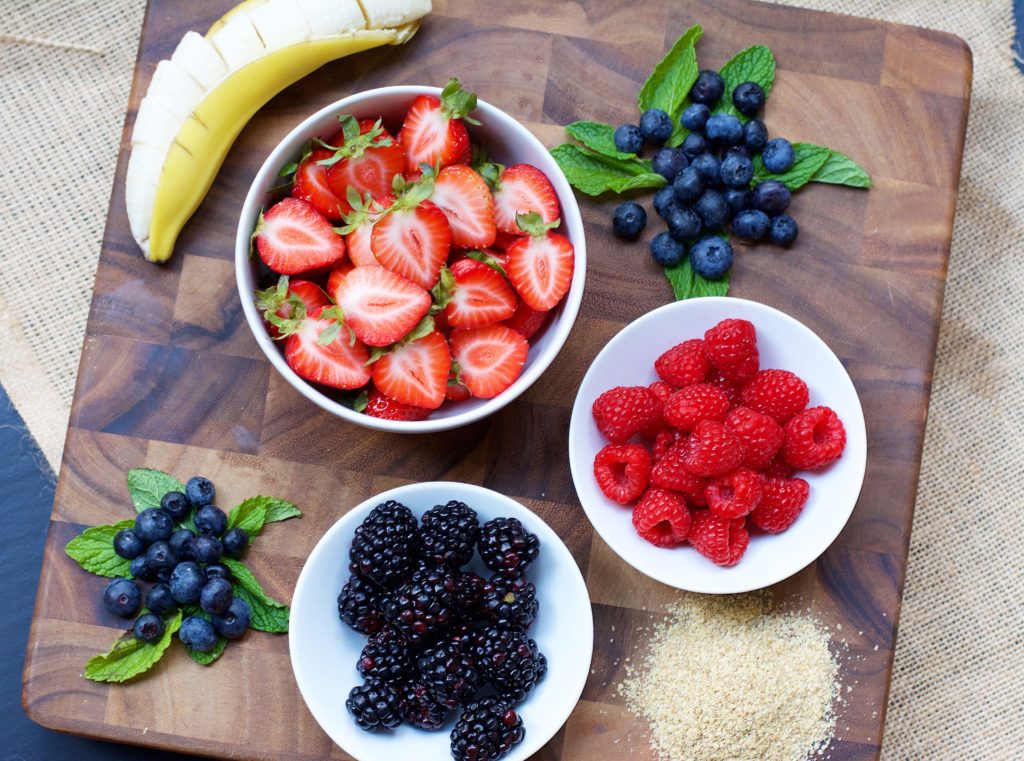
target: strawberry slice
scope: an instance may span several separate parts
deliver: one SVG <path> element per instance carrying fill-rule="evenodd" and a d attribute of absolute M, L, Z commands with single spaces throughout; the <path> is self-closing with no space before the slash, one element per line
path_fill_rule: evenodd
<path fill-rule="evenodd" d="M 294 198 L 286 198 L 272 206 L 259 217 L 254 233 L 254 238 L 259 256 L 270 269 L 280 274 L 292 275 L 332 266 L 345 257 L 345 242 L 333 229 L 327 219 L 308 202 Z"/>
<path fill-rule="evenodd" d="M 508 388 L 520 375 L 527 357 L 528 347 L 527 341 L 517 332 L 502 325 L 492 325 L 481 328 L 453 331 L 450 337 L 450 346 L 453 357 L 458 364 L 462 381 L 475 398 L 493 398 Z"/>
<path fill-rule="evenodd" d="M 447 218 L 437 206 L 425 199 L 432 190 L 433 176 L 427 175 L 406 190 L 374 225 L 371 238 L 372 251 L 379 263 L 425 289 L 430 289 L 437 281 L 441 267 L 448 258 L 451 244 L 451 233 Z"/>
<path fill-rule="evenodd" d="M 490 190 L 484 178 L 470 167 L 462 165 L 444 167 L 437 175 L 431 200 L 445 213 L 451 229 L 452 245 L 461 248 L 486 248 L 494 244 L 496 233 L 494 203 Z"/>
<path fill-rule="evenodd" d="M 351 209 L 344 217 L 345 225 L 337 230 L 345 235 L 346 245 L 350 259 L 355 266 L 380 265 L 372 251 L 371 240 L 373 227 L 384 211 L 394 203 L 394 197 L 390 194 L 380 202 L 368 195 L 362 199 L 353 188 L 348 193 L 348 202 Z"/>
<path fill-rule="evenodd" d="M 349 261 L 345 261 L 331 269 L 328 276 L 327 283 L 327 294 L 330 294 L 330 298 L 336 302 L 335 294 L 344 278 L 354 269 L 354 265 Z"/>
<path fill-rule="evenodd" d="M 382 419 L 404 421 L 415 421 L 422 420 L 429 416 L 430 410 L 402 404 L 385 396 L 375 389 L 371 389 L 365 407 L 362 411 L 369 416 Z"/>
<path fill-rule="evenodd" d="M 550 229 L 559 225 L 558 219 L 550 223 L 543 222 L 538 214 L 531 212 L 519 216 L 519 224 L 529 235 L 512 245 L 507 252 L 507 274 L 523 302 L 537 311 L 549 311 L 568 293 L 573 276 L 575 259 L 573 246 L 568 239 Z"/>
<path fill-rule="evenodd" d="M 451 401 L 464 401 L 472 397 L 468 388 L 464 385 L 453 381 L 453 379 L 449 377 L 445 399 Z"/>
<path fill-rule="evenodd" d="M 340 389 L 355 389 L 364 385 L 370 380 L 371 372 L 367 365 L 369 354 L 365 345 L 357 340 L 353 340 L 334 306 L 315 310 L 281 332 L 288 333 L 284 353 L 288 365 L 302 378 L 320 384 Z"/>
<path fill-rule="evenodd" d="M 517 298 L 504 277 L 485 263 L 468 258 L 459 261 L 450 268 L 455 280 L 455 289 L 451 299 L 444 311 L 448 324 L 455 329 L 479 328 L 510 318 L 516 310 Z"/>
<path fill-rule="evenodd" d="M 542 171 L 531 165 L 525 164 L 518 164 L 506 168 L 501 175 L 494 195 L 496 227 L 499 231 L 512 235 L 521 235 L 522 232 L 517 223 L 517 215 L 532 212 L 538 213 L 545 223 L 552 223 L 560 217 L 558 198 L 548 178 Z"/>
<path fill-rule="evenodd" d="M 345 200 L 344 213 L 349 212 L 348 187 L 354 188 L 360 197 L 368 193 L 376 200 L 381 201 L 391 193 L 394 176 L 402 173 L 405 166 L 405 156 L 402 147 L 387 133 L 378 120 L 364 120 L 357 122 L 352 116 L 341 116 L 342 130 L 332 138 L 332 146 L 338 146 L 330 157 L 319 162 L 323 166 L 327 167 L 327 178 L 328 186 L 337 198 Z"/>
<path fill-rule="evenodd" d="M 334 152 L 328 149 L 319 148 L 310 152 L 308 156 L 302 159 L 296 168 L 291 196 L 308 202 L 329 220 L 333 222 L 341 220 L 348 206 L 345 201 L 334 194 L 327 181 L 328 168 L 317 162 L 330 158 Z"/>
<path fill-rule="evenodd" d="M 386 346 L 403 338 L 422 318 L 430 308 L 431 300 L 429 293 L 406 279 L 380 266 L 355 267 L 343 280 L 334 295 L 345 316 L 345 321 L 359 339 L 370 346 Z"/>
<path fill-rule="evenodd" d="M 493 248 L 501 252 L 506 252 L 508 248 L 522 237 L 522 231 L 517 229 L 519 234 L 508 233 L 500 230 L 497 231 Z"/>
<path fill-rule="evenodd" d="M 549 311 L 536 311 L 523 302 L 520 302 L 514 314 L 502 323 L 508 327 L 520 333 L 528 340 L 532 338 L 546 323 L 549 315 Z"/>
<path fill-rule="evenodd" d="M 375 386 L 384 395 L 400 403 L 431 410 L 437 408 L 444 402 L 451 365 L 451 356 L 447 342 L 441 334 L 435 331 L 419 339 L 399 344 L 373 364 L 372 375 Z"/>
<path fill-rule="evenodd" d="M 440 98 L 433 95 L 421 95 L 415 99 L 405 117 L 398 139 L 405 151 L 405 170 L 413 176 L 418 174 L 422 163 L 435 167 L 470 163 L 472 150 L 465 122 L 480 124 L 467 116 L 476 108 L 477 96 L 462 89 L 457 79 L 452 78 L 442 92 Z"/>
<path fill-rule="evenodd" d="M 256 305 L 261 314 L 272 313 L 282 320 L 287 320 L 291 318 L 296 307 L 300 306 L 308 313 L 332 305 L 328 295 L 315 283 L 305 280 L 290 280 L 288 276 L 282 276 L 276 285 L 263 291 L 256 291 Z M 269 334 L 276 339 L 281 334 L 277 327 L 265 315 L 264 320 Z"/>

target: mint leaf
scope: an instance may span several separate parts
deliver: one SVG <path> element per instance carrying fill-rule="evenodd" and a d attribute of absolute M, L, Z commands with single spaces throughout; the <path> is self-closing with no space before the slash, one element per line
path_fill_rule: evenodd
<path fill-rule="evenodd" d="M 872 181 L 869 174 L 861 166 L 844 154 L 832 149 L 828 158 L 820 167 L 810 181 L 843 185 L 858 188 L 872 188 Z"/>
<path fill-rule="evenodd" d="M 615 147 L 614 136 L 615 128 L 610 125 L 585 121 L 579 121 L 565 126 L 566 133 L 573 139 L 581 143 L 587 147 L 605 156 L 620 159 L 635 159 L 637 155 L 620 151 Z"/>
<path fill-rule="evenodd" d="M 772 90 L 776 68 L 776 63 L 772 51 L 766 45 L 754 45 L 738 53 L 723 66 L 720 73 L 725 82 L 725 90 L 720 102 L 721 106 L 715 112 L 728 113 L 738 117 L 743 123 L 750 119 L 738 111 L 732 103 L 732 91 L 740 84 L 749 81 L 757 82 L 763 89 L 767 98 Z"/>
<path fill-rule="evenodd" d="M 610 191 L 617 193 L 622 193 L 628 190 L 649 188 L 654 189 L 663 187 L 666 181 L 664 177 L 653 172 L 650 162 L 634 158 L 629 160 L 616 159 L 602 155 L 587 148 L 567 143 L 552 148 L 551 153 L 571 184 L 583 193 L 594 196 Z"/>
<path fill-rule="evenodd" d="M 137 512 L 141 512 L 145 509 L 159 507 L 162 497 L 169 492 L 174 491 L 184 492 L 185 488 L 183 484 L 172 476 L 159 470 L 147 468 L 133 468 L 127 472 L 127 484 L 130 495 Z"/>
<path fill-rule="evenodd" d="M 129 633 L 116 640 L 108 653 L 95 656 L 88 661 L 84 670 L 84 677 L 90 680 L 101 682 L 123 682 L 147 671 L 158 662 L 169 645 L 174 634 L 181 625 L 182 615 L 180 609 L 164 620 L 165 628 L 164 635 L 158 642 L 151 644 L 142 642 Z"/>
<path fill-rule="evenodd" d="M 220 561 L 228 566 L 232 573 L 236 583 L 236 587 L 242 587 L 264 603 L 271 606 L 280 607 L 287 607 L 282 603 L 276 601 L 265 592 L 252 572 L 241 562 L 235 559 L 225 557 Z"/>
<path fill-rule="evenodd" d="M 271 497 L 262 497 L 261 499 L 267 500 L 267 515 L 265 523 L 270 523 L 283 521 L 288 519 L 302 516 L 302 512 L 293 503 L 279 498 Z"/>
<path fill-rule="evenodd" d="M 250 545 L 266 523 L 267 511 L 266 505 L 261 501 L 270 498 L 255 497 L 247 499 L 231 510 L 228 516 L 228 528 L 239 528 L 245 531 L 249 538 Z"/>
<path fill-rule="evenodd" d="M 832 151 L 825 147 L 807 143 L 793 143 L 795 158 L 793 166 L 783 174 L 771 174 L 764 166 L 761 155 L 757 155 L 754 159 L 755 174 L 753 180 L 753 184 L 772 179 L 782 182 L 791 191 L 795 190 L 810 182 L 829 158 Z"/>
<path fill-rule="evenodd" d="M 212 650 L 207 652 L 200 652 L 187 647 L 185 649 L 190 658 L 200 665 L 208 666 L 218 659 L 223 653 L 228 643 L 227 639 L 219 636 L 217 642 Z"/>
<path fill-rule="evenodd" d="M 113 548 L 114 537 L 119 531 L 134 527 L 134 520 L 125 520 L 113 525 L 102 525 L 89 528 L 68 542 L 64 551 L 85 570 L 94 574 L 110 578 L 121 577 L 130 578 L 130 561 L 117 555 Z"/>
<path fill-rule="evenodd" d="M 715 281 L 703 278 L 693 270 L 688 255 L 677 266 L 664 268 L 665 274 L 672 287 L 676 301 L 708 296 L 725 296 L 728 291 L 730 279 L 730 273 Z"/>
<path fill-rule="evenodd" d="M 686 131 L 681 127 L 679 120 L 686 103 L 689 92 L 698 75 L 698 67 L 695 46 L 703 34 L 702 26 L 694 24 L 680 36 L 666 55 L 656 66 L 644 84 L 638 96 L 638 105 L 641 112 L 651 108 L 658 108 L 666 112 L 673 121 L 673 134 L 667 143 L 672 146 L 680 145 Z"/>
<path fill-rule="evenodd" d="M 288 631 L 289 611 L 287 606 L 271 598 L 262 588 L 258 581 L 249 569 L 239 561 L 229 558 L 223 558 L 222 562 L 228 566 L 234 576 L 234 594 L 248 604 L 251 612 L 251 627 L 257 630 L 278 633 Z"/>

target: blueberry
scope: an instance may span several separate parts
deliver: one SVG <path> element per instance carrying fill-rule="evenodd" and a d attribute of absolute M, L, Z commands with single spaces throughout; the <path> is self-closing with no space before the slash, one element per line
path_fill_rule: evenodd
<path fill-rule="evenodd" d="M 701 217 L 690 207 L 677 207 L 666 219 L 670 234 L 676 241 L 692 240 L 700 234 L 702 227 Z"/>
<path fill-rule="evenodd" d="M 213 616 L 213 624 L 219 634 L 228 639 L 236 639 L 244 634 L 250 623 L 250 609 L 246 602 L 236 597 L 232 601 L 225 615 L 221 616 Z"/>
<path fill-rule="evenodd" d="M 227 527 L 227 516 L 220 508 L 212 505 L 205 505 L 198 510 L 194 517 L 194 523 L 199 534 L 217 536 L 221 536 L 225 531 Z"/>
<path fill-rule="evenodd" d="M 230 570 L 227 566 L 221 563 L 211 563 L 206 566 L 205 569 L 207 579 L 220 578 L 224 579 L 232 582 L 233 576 Z"/>
<path fill-rule="evenodd" d="M 726 240 L 717 236 L 707 236 L 697 241 L 692 247 L 690 253 L 690 259 L 691 265 L 696 273 L 707 279 L 716 280 L 724 276 L 732 266 L 733 254 L 731 244 Z"/>
<path fill-rule="evenodd" d="M 775 180 L 769 180 L 759 183 L 754 189 L 751 196 L 751 204 L 754 208 L 762 211 L 771 216 L 776 216 L 783 213 L 789 206 L 791 198 L 790 192 L 783 183 Z"/>
<path fill-rule="evenodd" d="M 684 244 L 674 239 L 669 232 L 661 232 L 653 238 L 650 245 L 650 249 L 652 256 L 658 264 L 668 267 L 677 265 L 685 254 L 686 249 Z"/>
<path fill-rule="evenodd" d="M 615 210 L 612 224 L 613 232 L 619 237 L 633 239 L 639 236 L 646 225 L 647 217 L 645 209 L 638 203 L 630 201 L 619 204 Z M 232 557 L 235 557 L 228 542 L 229 532 L 224 536 L 225 553 Z"/>
<path fill-rule="evenodd" d="M 736 237 L 750 241 L 758 241 L 767 235 L 770 223 L 769 217 L 764 212 L 757 210 L 745 210 L 736 215 L 732 222 L 731 230 Z"/>
<path fill-rule="evenodd" d="M 751 81 L 747 81 L 737 85 L 732 94 L 732 98 L 733 104 L 739 112 L 747 116 L 753 116 L 764 107 L 766 97 L 763 88 L 755 82 Z"/>
<path fill-rule="evenodd" d="M 719 100 L 724 93 L 725 85 L 723 78 L 717 72 L 710 70 L 701 70 L 696 81 L 692 87 L 689 96 L 690 100 L 695 103 L 706 104 L 710 105 Z"/>
<path fill-rule="evenodd" d="M 625 153 L 635 154 L 640 152 L 643 148 L 644 144 L 644 137 L 639 127 L 631 124 L 624 124 L 615 129 L 614 135 L 614 141 L 616 149 Z"/>
<path fill-rule="evenodd" d="M 158 572 L 165 569 L 172 569 L 177 563 L 177 559 L 175 554 L 167 541 L 159 541 L 153 543 L 148 549 L 146 554 L 150 564 Z"/>
<path fill-rule="evenodd" d="M 209 536 L 201 535 L 193 539 L 190 544 L 191 552 L 196 561 L 203 563 L 216 563 L 222 557 L 223 549 L 220 540 Z"/>
<path fill-rule="evenodd" d="M 195 476 L 186 483 L 186 495 L 194 507 L 198 507 L 212 503 L 215 496 L 215 488 L 211 481 L 201 476 Z"/>
<path fill-rule="evenodd" d="M 706 152 L 708 148 L 708 143 L 705 137 L 701 134 L 697 132 L 691 132 L 684 140 L 682 144 L 682 151 L 687 158 L 692 160 L 696 156 Z"/>
<path fill-rule="evenodd" d="M 717 182 L 719 178 L 721 161 L 714 155 L 709 153 L 704 153 L 694 158 L 691 165 L 698 173 L 706 186 Z"/>
<path fill-rule="evenodd" d="M 651 108 L 642 113 L 639 127 L 644 140 L 652 145 L 663 145 L 671 136 L 673 129 L 673 123 L 671 117 L 663 110 L 656 108 Z"/>
<path fill-rule="evenodd" d="M 767 143 L 768 135 L 767 129 L 763 121 L 756 119 L 752 119 L 744 125 L 743 132 L 743 138 L 745 146 L 755 152 L 762 150 Z"/>
<path fill-rule="evenodd" d="M 138 586 L 134 581 L 121 577 L 117 577 L 108 584 L 103 593 L 103 604 L 106 610 L 119 616 L 132 618 L 139 609 L 141 604 L 141 594 Z"/>
<path fill-rule="evenodd" d="M 147 593 L 145 599 L 145 607 L 154 613 L 161 615 L 175 609 L 176 603 L 170 591 L 169 584 L 161 582 L 153 585 Z"/>
<path fill-rule="evenodd" d="M 236 527 L 228 530 L 224 535 L 221 541 L 223 549 L 223 554 L 231 558 L 239 558 L 244 555 L 249 546 L 249 535 L 244 529 Z M 639 208 L 643 211 L 642 207 Z M 646 218 L 646 212 L 644 214 Z"/>
<path fill-rule="evenodd" d="M 774 138 L 766 143 L 762 153 L 762 160 L 767 171 L 776 174 L 784 173 L 792 167 L 795 161 L 795 154 L 792 144 L 784 138 Z"/>
<path fill-rule="evenodd" d="M 140 513 L 136 518 L 134 530 L 138 537 L 147 545 L 157 541 L 165 541 L 169 539 L 173 529 L 173 520 L 168 512 L 160 508 L 148 508 Z"/>
<path fill-rule="evenodd" d="M 144 581 L 152 581 L 156 579 L 157 569 L 153 567 L 147 555 L 143 554 L 132 560 L 130 566 L 130 574 L 134 579 Z"/>
<path fill-rule="evenodd" d="M 113 547 L 116 554 L 123 558 L 131 560 L 136 558 L 145 552 L 145 545 L 143 541 L 133 529 L 124 529 L 117 533 L 113 541 Z"/>
<path fill-rule="evenodd" d="M 653 171 L 663 176 L 670 183 L 674 180 L 678 173 L 688 165 L 688 161 L 685 155 L 681 149 L 669 147 L 662 147 L 655 152 L 652 158 L 652 165 Z"/>
<path fill-rule="evenodd" d="M 191 503 L 184 493 L 176 491 L 171 491 L 164 495 L 161 501 L 161 508 L 166 509 L 175 522 L 181 522 L 187 517 L 191 509 Z"/>
<path fill-rule="evenodd" d="M 728 188 L 724 191 L 723 195 L 731 213 L 735 215 L 749 206 L 750 199 L 750 193 L 748 190 L 736 188 Z"/>
<path fill-rule="evenodd" d="M 180 604 L 193 604 L 199 600 L 200 593 L 206 582 L 206 576 L 203 570 L 195 561 L 184 561 L 175 567 L 170 577 L 169 588 L 173 599 Z"/>
<path fill-rule="evenodd" d="M 657 214 L 664 218 L 670 209 L 678 205 L 676 201 L 675 192 L 672 185 L 668 185 L 656 191 L 653 201 L 654 208 Z"/>
<path fill-rule="evenodd" d="M 743 125 L 738 118 L 730 114 L 714 114 L 708 120 L 705 128 L 706 138 L 717 145 L 735 145 L 743 139 Z"/>
<path fill-rule="evenodd" d="M 233 591 L 231 583 L 224 579 L 217 578 L 208 580 L 202 588 L 199 600 L 201 609 L 205 612 L 212 615 L 222 615 L 226 613 L 232 599 Z"/>
<path fill-rule="evenodd" d="M 696 200 L 703 193 L 705 185 L 704 181 L 696 168 L 692 165 L 679 173 L 672 185 L 676 200 L 682 203 L 687 203 Z"/>
<path fill-rule="evenodd" d="M 752 159 L 752 154 L 749 148 L 744 145 L 735 145 L 727 147 L 722 155 L 723 161 L 726 156 L 734 155 Z"/>
<path fill-rule="evenodd" d="M 723 183 L 727 186 L 733 188 L 747 188 L 754 175 L 754 164 L 749 158 L 735 154 L 730 154 L 725 157 L 721 163 L 720 176 Z"/>
<path fill-rule="evenodd" d="M 159 616 L 151 612 L 142 615 L 137 619 L 133 628 L 134 635 L 138 640 L 149 643 L 154 643 L 160 640 L 163 636 L 165 630 L 163 622 Z"/>
<path fill-rule="evenodd" d="M 173 570 L 173 567 L 159 569 L 156 573 L 155 580 L 161 583 L 169 583 L 170 577 Z"/>
<path fill-rule="evenodd" d="M 179 639 L 186 647 L 199 652 L 209 652 L 217 645 L 217 634 L 212 624 L 205 619 L 197 616 L 189 616 L 183 620 L 178 633 Z"/>
<path fill-rule="evenodd" d="M 191 559 L 191 549 L 190 545 L 191 541 L 195 536 L 194 532 L 185 528 L 174 531 L 169 540 L 169 544 L 179 561 L 184 560 Z"/>
<path fill-rule="evenodd" d="M 693 103 L 684 110 L 680 120 L 683 127 L 691 131 L 695 131 L 703 129 L 710 115 L 710 111 L 706 104 L 700 103 Z"/>
<path fill-rule="evenodd" d="M 708 230 L 718 229 L 728 220 L 729 210 L 723 195 L 715 190 L 707 189 L 695 203 L 694 208 Z"/>
<path fill-rule="evenodd" d="M 771 242 L 780 246 L 788 246 L 795 240 L 798 234 L 798 226 L 795 220 L 789 215 L 782 214 L 775 217 L 771 220 L 769 235 Z"/>

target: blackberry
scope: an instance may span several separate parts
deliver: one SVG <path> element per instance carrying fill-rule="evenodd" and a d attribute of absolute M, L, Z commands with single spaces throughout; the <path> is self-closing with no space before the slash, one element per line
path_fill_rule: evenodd
<path fill-rule="evenodd" d="M 456 575 L 454 597 L 457 614 L 460 619 L 476 620 L 478 618 L 483 600 L 484 579 L 472 572 L 463 572 Z"/>
<path fill-rule="evenodd" d="M 535 585 L 523 579 L 508 579 L 496 574 L 488 580 L 483 588 L 483 613 L 497 627 L 519 631 L 526 631 L 536 619 L 539 608 Z"/>
<path fill-rule="evenodd" d="M 495 761 L 509 753 L 513 746 L 524 740 L 525 732 L 522 720 L 509 703 L 494 697 L 487 697 L 466 707 L 451 733 L 451 753 L 455 761 Z"/>
<path fill-rule="evenodd" d="M 425 650 L 417 662 L 421 681 L 426 685 L 434 699 L 443 704 L 450 707 L 471 702 L 482 683 L 482 679 L 476 667 L 474 656 L 469 648 L 465 648 L 457 641 L 449 641 Z"/>
<path fill-rule="evenodd" d="M 406 702 L 395 687 L 376 680 L 368 680 L 365 684 L 354 687 L 350 692 L 345 704 L 347 709 L 353 716 L 358 726 L 363 730 L 372 732 L 393 730 L 401 724 Z"/>
<path fill-rule="evenodd" d="M 392 588 L 406 579 L 413 569 L 420 550 L 420 537 L 416 519 L 408 508 L 393 500 L 377 506 L 355 531 L 350 551 L 350 572 L 367 578 L 384 588 Z"/>
<path fill-rule="evenodd" d="M 455 615 L 455 575 L 447 569 L 422 565 L 408 581 L 400 585 L 384 604 L 383 612 L 386 620 L 393 625 L 415 645 L 425 642 L 448 627 Z"/>
<path fill-rule="evenodd" d="M 431 695 L 427 687 L 421 683 L 412 683 L 404 686 L 402 693 L 405 703 L 403 718 L 406 723 L 412 726 L 429 731 L 438 731 L 446 724 L 450 708 L 436 701 Z"/>
<path fill-rule="evenodd" d="M 384 621 L 380 608 L 383 601 L 383 591 L 372 582 L 359 576 L 353 575 L 345 583 L 337 599 L 339 617 L 343 622 L 356 631 L 365 634 L 372 634 L 382 628 Z"/>
<path fill-rule="evenodd" d="M 442 506 L 437 505 L 422 515 L 420 526 L 420 533 L 424 559 L 439 565 L 446 565 L 455 569 L 460 568 L 471 560 L 480 531 L 477 513 L 463 502 L 453 500 Z"/>
<path fill-rule="evenodd" d="M 485 680 L 501 695 L 514 703 L 524 700 L 527 693 L 546 675 L 547 665 L 545 656 L 539 652 L 536 642 L 522 633 L 494 627 L 490 627 L 480 633 L 474 653 L 477 664 Z"/>
<path fill-rule="evenodd" d="M 416 654 L 408 639 L 393 626 L 386 626 L 370 637 L 363 649 L 356 665 L 360 674 L 367 680 L 374 679 L 389 683 L 395 683 L 406 680 L 414 674 Z"/>
<path fill-rule="evenodd" d="M 535 534 L 527 532 L 519 520 L 515 518 L 495 518 L 482 526 L 478 547 L 481 559 L 490 570 L 510 578 L 515 578 L 522 575 L 539 554 L 539 540 Z"/>

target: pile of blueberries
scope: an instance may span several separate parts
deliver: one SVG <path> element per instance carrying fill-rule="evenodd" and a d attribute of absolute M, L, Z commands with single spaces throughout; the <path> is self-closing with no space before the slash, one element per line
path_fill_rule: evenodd
<path fill-rule="evenodd" d="M 242 636 L 250 624 L 250 610 L 246 602 L 233 595 L 232 574 L 227 566 L 219 562 L 222 557 L 240 558 L 250 544 L 247 532 L 240 528 L 227 529 L 228 518 L 224 511 L 212 504 L 216 491 L 208 479 L 198 476 L 187 481 L 185 492 L 171 491 L 162 498 L 160 507 L 147 509 L 137 515 L 134 527 L 119 531 L 113 539 L 113 548 L 117 555 L 130 560 L 131 579 L 119 577 L 112 580 L 103 593 L 103 606 L 112 613 L 127 618 L 135 617 L 143 605 L 143 596 L 138 581 L 155 582 L 145 594 L 144 605 L 146 611 L 135 620 L 133 631 L 135 638 L 152 644 L 163 637 L 165 630 L 163 616 L 181 605 L 198 605 L 209 618 L 193 615 L 185 618 L 177 634 L 183 644 L 196 651 L 208 652 L 216 646 L 219 635 L 231 640 Z M 190 516 L 196 531 L 181 526 Z"/>
<path fill-rule="evenodd" d="M 651 108 L 642 114 L 639 126 L 628 124 L 618 127 L 613 135 L 618 151 L 639 154 L 646 144 L 659 146 L 652 156 L 653 170 L 666 178 L 667 184 L 654 195 L 654 208 L 667 224 L 668 230 L 653 237 L 650 254 L 662 266 L 671 267 L 681 262 L 690 241 L 690 259 L 693 269 L 704 278 L 719 279 L 732 267 L 733 253 L 730 242 L 713 233 L 724 230 L 731 221 L 731 233 L 738 238 L 752 242 L 767 238 L 777 245 L 790 245 L 799 232 L 795 220 L 785 213 L 791 200 L 789 189 L 780 181 L 768 179 L 749 189 L 755 172 L 753 158 L 760 153 L 766 171 L 778 175 L 790 170 L 796 158 L 792 144 L 783 138 L 770 139 L 764 122 L 754 117 L 745 123 L 731 114 L 711 113 L 725 91 L 725 80 L 715 71 L 702 70 L 690 92 L 691 105 L 684 110 L 679 121 L 689 133 L 679 148 L 664 146 L 675 128 L 666 111 Z M 646 226 L 647 214 L 641 204 L 631 201 L 620 204 L 614 212 L 613 229 L 619 237 L 637 238 Z M 765 106 L 765 92 L 759 84 L 748 81 L 737 86 L 732 93 L 733 106 L 743 115 L 753 117 Z"/>

